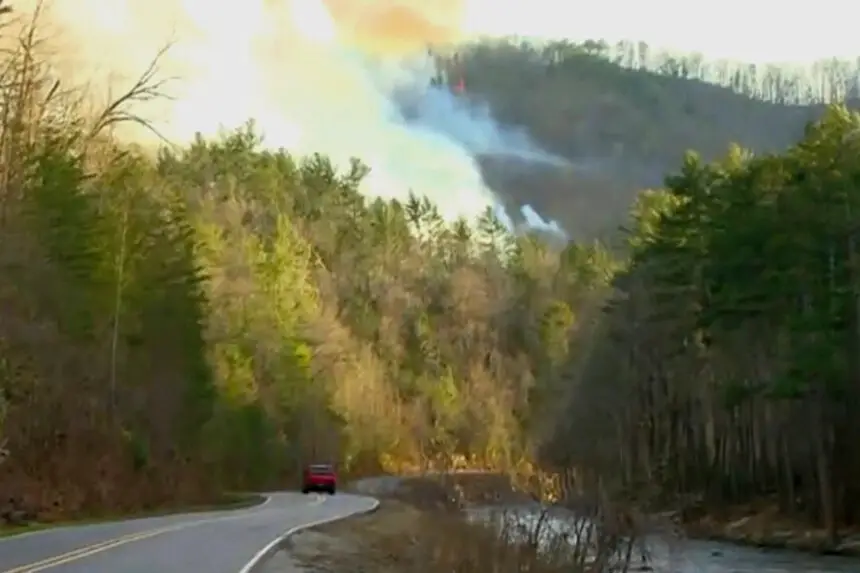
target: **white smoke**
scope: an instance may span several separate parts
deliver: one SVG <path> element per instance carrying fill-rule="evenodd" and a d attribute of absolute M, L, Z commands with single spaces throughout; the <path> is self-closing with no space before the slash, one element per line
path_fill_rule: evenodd
<path fill-rule="evenodd" d="M 170 88 L 175 99 L 141 110 L 165 136 L 178 143 L 190 141 L 197 132 L 209 137 L 254 119 L 268 147 L 282 147 L 299 154 L 318 152 L 328 155 L 339 165 L 356 156 L 372 168 L 363 191 L 370 195 L 402 199 L 411 191 L 435 201 L 445 217 L 474 217 L 490 206 L 500 209 L 498 201 L 483 180 L 475 158 L 483 154 L 510 155 L 533 161 L 559 161 L 538 150 L 524 132 L 500 128 L 487 109 L 454 96 L 446 90 L 428 87 L 436 71 L 423 50 L 371 50 L 341 37 L 349 29 L 334 19 L 322 0 L 248 0 L 240 4 L 209 0 L 51 0 L 50 16 L 65 40 L 66 68 L 77 78 L 107 78 L 126 83 L 146 66 L 146 60 L 169 40 L 175 43 L 161 61 L 161 72 L 181 78 Z M 548 223 L 529 208 L 522 213 L 529 225 L 558 230 L 556 223 Z M 369 9 L 361 0 L 337 0 L 358 15 Z"/>

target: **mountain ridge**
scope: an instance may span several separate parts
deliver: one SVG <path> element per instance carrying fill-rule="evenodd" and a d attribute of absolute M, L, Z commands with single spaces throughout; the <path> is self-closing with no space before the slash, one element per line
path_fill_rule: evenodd
<path fill-rule="evenodd" d="M 726 86 L 701 79 L 720 76 L 691 54 L 688 61 L 668 54 L 662 65 L 627 64 L 596 43 L 568 44 L 550 50 L 523 43 L 496 41 L 470 45 L 453 56 L 441 57 L 439 63 L 450 85 L 465 84 L 463 97 L 489 107 L 497 120 L 507 126 L 523 127 L 541 148 L 570 162 L 562 167 L 484 156 L 479 160 L 485 180 L 506 206 L 533 205 L 542 215 L 559 221 L 573 239 L 603 238 L 623 222 L 632 200 L 640 189 L 661 186 L 664 177 L 675 169 L 687 150 L 693 149 L 709 161 L 721 157 L 733 142 L 755 152 L 779 151 L 801 137 L 806 124 L 820 117 L 825 107 L 824 94 L 845 93 L 850 107 L 856 107 L 860 90 L 860 70 L 850 62 L 813 66 L 805 86 L 797 70 L 788 69 L 779 77 L 778 68 L 737 65 L 736 74 L 724 73 Z"/>

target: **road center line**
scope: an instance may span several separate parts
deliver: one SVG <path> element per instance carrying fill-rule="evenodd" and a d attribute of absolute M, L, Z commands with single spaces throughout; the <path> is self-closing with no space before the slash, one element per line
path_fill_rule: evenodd
<path fill-rule="evenodd" d="M 39 571 L 67 563 L 105 551 L 112 548 L 136 541 L 156 536 L 170 530 L 172 528 L 163 528 L 125 536 L 79 549 L 34 563 L 26 565 L 2 572 L 5 573 L 35 573 Z"/>
<path fill-rule="evenodd" d="M 248 513 L 242 513 L 187 522 L 126 535 L 87 546 L 36 562 L 0 572 L 1 573 L 35 573 L 97 554 L 126 544 L 201 525 L 244 518 L 248 517 Z M 326 500 L 323 496 L 319 496 L 308 505 L 317 505 Z M 272 498 L 268 497 L 266 501 L 254 508 L 250 508 L 252 512 L 267 505 Z"/>

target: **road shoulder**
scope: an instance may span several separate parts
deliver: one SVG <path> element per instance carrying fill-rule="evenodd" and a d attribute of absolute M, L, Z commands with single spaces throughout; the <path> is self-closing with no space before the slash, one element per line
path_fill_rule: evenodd
<path fill-rule="evenodd" d="M 85 516 L 77 519 L 50 521 L 44 521 L 31 520 L 28 516 L 2 515 L 0 521 L 0 540 L 65 527 L 106 524 L 112 522 L 190 514 L 197 514 L 211 512 L 240 510 L 249 509 L 263 504 L 267 501 L 267 496 L 255 493 L 232 493 L 223 495 L 223 499 L 207 504 L 188 506 L 174 506 L 125 514 L 115 514 L 95 516 Z"/>
<path fill-rule="evenodd" d="M 462 509 L 466 503 L 490 497 L 503 503 L 524 502 L 522 494 L 512 489 L 507 479 L 500 480 L 497 476 L 471 476 L 463 481 L 416 478 L 374 478 L 358 483 L 361 493 L 381 498 L 380 506 L 376 512 L 318 527 L 308 528 L 291 537 L 281 550 L 259 570 L 265 573 L 402 573 L 409 570 L 430 573 L 483 571 L 493 558 L 514 565 L 530 559 L 528 552 L 501 540 L 495 530 L 466 520 Z M 550 570 L 531 568 L 535 572 Z"/>

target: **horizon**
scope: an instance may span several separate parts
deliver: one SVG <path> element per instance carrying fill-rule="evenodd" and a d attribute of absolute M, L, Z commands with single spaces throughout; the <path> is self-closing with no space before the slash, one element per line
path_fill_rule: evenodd
<path fill-rule="evenodd" d="M 599 40 L 614 43 L 622 40 L 644 42 L 659 51 L 698 53 L 710 60 L 727 60 L 754 64 L 805 65 L 828 59 L 860 59 L 860 43 L 857 39 L 856 21 L 860 15 L 860 5 L 846 5 L 835 0 L 819 0 L 815 5 L 815 12 L 828 17 L 826 31 L 818 32 L 811 26 L 808 6 L 803 4 L 792 5 L 778 4 L 773 0 L 725 0 L 713 14 L 680 0 L 658 0 L 648 3 L 619 2 L 590 6 L 587 11 L 570 18 L 566 13 L 571 11 L 552 0 L 466 0 L 463 31 L 471 38 L 483 36 L 498 37 L 511 36 L 539 40 L 568 40 L 572 41 Z M 679 25 L 678 11 L 687 14 L 706 14 L 709 22 L 706 28 L 689 23 Z M 763 30 L 769 22 L 776 22 L 775 26 Z M 743 19 L 736 18 L 738 13 L 746 14 Z"/>

